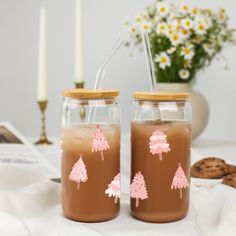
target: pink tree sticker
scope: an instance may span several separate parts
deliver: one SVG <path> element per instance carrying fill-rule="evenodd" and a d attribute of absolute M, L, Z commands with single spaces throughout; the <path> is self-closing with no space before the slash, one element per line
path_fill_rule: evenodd
<path fill-rule="evenodd" d="M 100 151 L 101 152 L 101 156 L 102 160 L 104 160 L 103 151 L 109 149 L 110 147 L 107 140 L 104 135 L 102 131 L 102 130 L 98 124 L 96 127 L 96 131 L 93 139 L 92 150 L 92 152 L 95 152 Z"/>
<path fill-rule="evenodd" d="M 110 197 L 115 197 L 114 200 L 115 203 L 117 203 L 119 198 L 120 198 L 120 173 L 116 175 L 112 181 L 108 186 L 109 187 L 105 190 L 105 194 L 106 194 Z"/>
<path fill-rule="evenodd" d="M 167 143 L 167 136 L 162 132 L 158 130 L 157 130 L 153 132 L 151 137 L 150 138 L 149 146 L 151 154 L 154 155 L 159 154 L 159 159 L 162 160 L 163 158 L 162 154 L 163 152 L 166 153 L 170 151 L 169 143 Z"/>
<path fill-rule="evenodd" d="M 140 171 L 137 173 L 136 173 L 133 179 L 130 190 L 130 194 L 131 198 L 135 198 L 136 200 L 136 207 L 140 206 L 139 205 L 139 199 L 143 200 L 148 198 L 148 195 L 145 182 L 144 177 L 141 173 Z"/>
<path fill-rule="evenodd" d="M 178 166 L 179 166 L 175 174 L 172 182 L 171 189 L 179 189 L 180 191 L 180 197 L 182 200 L 182 189 L 185 188 L 189 187 L 189 183 L 184 172 L 182 168 L 181 163 L 179 163 Z"/>
<path fill-rule="evenodd" d="M 79 160 L 75 163 L 69 176 L 69 178 L 71 181 L 75 181 L 77 184 L 77 188 L 79 191 L 80 182 L 86 182 L 88 179 L 87 174 L 86 167 L 84 163 L 82 158 L 82 154 L 81 153 Z"/>

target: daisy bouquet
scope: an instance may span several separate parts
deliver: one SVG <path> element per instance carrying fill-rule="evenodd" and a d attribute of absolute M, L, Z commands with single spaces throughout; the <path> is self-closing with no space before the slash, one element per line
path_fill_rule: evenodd
<path fill-rule="evenodd" d="M 222 50 L 226 45 L 235 45 L 234 30 L 228 27 L 228 17 L 224 9 L 220 9 L 214 13 L 211 9 L 204 9 L 190 6 L 186 4 L 179 5 L 169 4 L 159 0 L 154 5 L 146 8 L 142 14 L 137 15 L 133 22 L 127 21 L 123 22 L 130 33 L 130 39 L 127 43 L 127 45 L 141 46 L 142 40 L 140 30 L 146 31 L 149 36 L 153 60 L 154 60 L 156 77 L 159 82 L 172 82 L 176 83 L 183 82 L 190 82 L 196 78 L 198 71 L 210 65 L 212 61 Z"/>

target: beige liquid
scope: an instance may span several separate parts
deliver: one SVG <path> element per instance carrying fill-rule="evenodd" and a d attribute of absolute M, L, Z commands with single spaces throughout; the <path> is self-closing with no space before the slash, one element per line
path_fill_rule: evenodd
<path fill-rule="evenodd" d="M 189 206 L 189 188 L 177 189 L 171 189 L 172 181 L 178 167 L 178 163 L 180 162 L 189 183 L 190 179 L 190 157 L 191 135 L 191 127 L 189 123 L 181 122 L 155 122 L 138 123 L 134 122 L 133 121 L 131 131 L 132 153 L 131 180 L 132 181 L 136 173 L 140 171 L 144 177 L 145 182 L 148 195 L 148 198 L 143 200 L 139 199 L 139 206 L 136 208 L 136 199 L 131 197 L 131 209 L 133 216 L 141 220 L 151 222 L 170 222 L 179 220 L 186 216 Z M 161 161 L 158 154 L 152 155 L 149 148 L 150 137 L 157 129 L 163 132 L 167 137 L 167 141 L 170 146 L 170 151 L 162 154 L 163 159 Z M 182 195 L 180 199 L 180 190 Z"/>
<path fill-rule="evenodd" d="M 109 197 L 105 192 L 112 180 L 120 171 L 120 128 L 117 126 L 101 126 L 102 131 L 108 142 L 110 147 L 109 149 L 103 151 L 103 156 L 104 160 L 102 160 L 102 154 L 100 151 L 92 152 L 93 137 L 96 131 L 95 126 L 79 126 L 68 128 L 63 128 L 61 137 L 62 161 L 61 169 L 62 179 L 62 206 L 65 217 L 73 220 L 85 222 L 96 222 L 109 220 L 117 216 L 119 209 L 119 199 L 113 197 Z M 77 183 L 69 179 L 69 176 L 75 163 L 79 160 L 81 154 L 82 154 L 82 158 L 86 168 L 88 181 L 79 183 L 79 190 Z"/>

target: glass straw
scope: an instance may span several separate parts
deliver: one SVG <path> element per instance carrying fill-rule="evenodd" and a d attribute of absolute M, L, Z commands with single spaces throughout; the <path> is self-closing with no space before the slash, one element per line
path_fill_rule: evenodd
<path fill-rule="evenodd" d="M 147 70 L 149 82 L 149 84 L 151 92 L 155 91 L 157 90 L 156 85 L 156 81 L 154 65 L 152 57 L 151 49 L 148 34 L 145 32 L 141 31 L 142 40 L 144 51 L 145 58 Z"/>
<path fill-rule="evenodd" d="M 124 39 L 122 38 L 120 38 L 116 43 L 109 54 L 102 66 L 99 69 L 97 73 L 95 82 L 94 87 L 94 91 L 98 90 L 96 89 L 101 89 L 105 74 L 106 69 L 108 66 L 112 58 L 124 43 Z M 96 107 L 93 112 L 93 107 L 91 107 L 89 111 L 88 118 L 88 123 L 90 123 L 92 112 L 93 114 L 93 122 L 94 122 L 96 114 Z"/>
<path fill-rule="evenodd" d="M 150 40 L 147 33 L 143 34 L 145 35 L 145 39 L 148 51 L 148 56 L 150 63 L 152 75 L 152 84 L 155 92 L 156 90 L 157 92 L 157 80 L 156 76 L 155 71 L 154 63 L 151 50 L 150 41 Z"/>
<path fill-rule="evenodd" d="M 96 79 L 94 87 L 94 90 L 101 89 L 103 80 L 104 79 L 105 71 L 105 70 L 109 64 L 112 58 L 123 44 L 124 43 L 124 39 L 122 38 L 120 38 L 116 43 L 109 54 L 102 66 L 100 67 L 97 73 Z"/>
<path fill-rule="evenodd" d="M 148 76 L 150 88 L 151 93 L 152 92 L 156 92 L 157 90 L 157 85 L 155 73 L 154 65 L 152 57 L 151 48 L 149 38 L 147 32 L 145 32 L 141 31 L 143 45 L 145 57 L 146 64 Z M 161 113 L 159 108 L 158 106 L 153 109 L 154 111 L 155 112 L 159 114 L 160 120 L 162 120 L 161 115 Z"/>

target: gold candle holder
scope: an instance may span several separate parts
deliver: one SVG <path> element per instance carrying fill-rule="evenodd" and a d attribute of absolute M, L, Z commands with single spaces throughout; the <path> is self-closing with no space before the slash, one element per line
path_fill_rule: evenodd
<path fill-rule="evenodd" d="M 45 112 L 47 105 L 47 101 L 38 101 L 39 109 L 40 107 L 41 117 L 41 133 L 40 138 L 36 143 L 35 141 L 35 145 L 48 145 L 52 144 L 52 142 L 48 140 L 46 132 L 46 119 Z"/>
<path fill-rule="evenodd" d="M 81 120 L 84 120 L 86 116 L 86 113 L 85 108 L 82 104 L 80 110 L 80 116 Z M 84 88 L 84 82 L 77 82 L 76 81 L 75 86 L 77 89 L 81 89 Z"/>
<path fill-rule="evenodd" d="M 78 90 L 80 88 L 84 88 L 84 82 L 83 81 L 81 82 L 75 82 L 75 86 Z"/>

